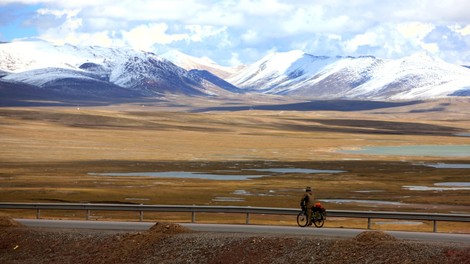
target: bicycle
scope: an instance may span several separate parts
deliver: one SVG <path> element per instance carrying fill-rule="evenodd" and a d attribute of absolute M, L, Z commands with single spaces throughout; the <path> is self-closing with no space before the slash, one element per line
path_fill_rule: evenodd
<path fill-rule="evenodd" d="M 324 225 L 324 221 L 326 220 L 326 211 L 324 207 L 319 203 L 316 203 L 314 207 L 312 207 L 312 216 L 311 223 L 313 223 L 315 227 L 320 228 Z M 306 208 L 305 207 L 297 216 L 297 224 L 301 227 L 306 227 L 308 224 L 308 216 Z"/>

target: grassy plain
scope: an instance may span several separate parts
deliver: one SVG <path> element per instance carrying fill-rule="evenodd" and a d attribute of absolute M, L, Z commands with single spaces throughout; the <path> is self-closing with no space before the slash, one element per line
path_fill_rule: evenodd
<path fill-rule="evenodd" d="M 408 211 L 454 213 L 470 213 L 470 190 L 423 191 L 409 190 L 403 186 L 423 186 L 432 187 L 439 182 L 468 182 L 469 169 L 439 169 L 422 165 L 428 163 L 449 163 L 470 164 L 470 155 L 462 157 L 360 155 L 339 152 L 369 146 L 436 145 L 470 145 L 470 137 L 456 135 L 470 133 L 470 100 L 459 98 L 415 103 L 398 107 L 376 108 L 361 111 L 331 110 L 307 110 L 288 111 L 280 107 L 276 110 L 256 110 L 258 102 L 240 102 L 226 103 L 189 98 L 176 106 L 161 102 L 145 106 L 137 104 L 90 107 L 56 107 L 0 108 L 0 202 L 63 202 L 231 205 L 297 208 L 305 185 L 313 186 L 317 199 L 323 199 L 327 209 L 344 209 L 389 211 Z M 246 180 L 221 180 L 173 178 L 100 176 L 92 173 L 123 172 L 160 172 L 180 171 L 227 175 L 263 175 L 263 177 Z M 261 172 L 251 169 L 290 168 L 341 170 L 346 172 L 313 174 Z M 199 108 L 255 104 L 254 110 L 236 111 L 198 111 Z M 206 215 L 207 222 L 214 217 L 219 221 L 225 216 Z M 457 224 L 459 229 L 470 232 L 470 226 Z M 328 224 L 343 225 L 340 218 Z M 177 216 L 175 220 L 188 219 L 187 215 Z M 59 217 L 56 212 L 51 212 L 50 217 Z M 81 219 L 80 213 L 69 213 Z M 95 218 L 105 217 L 96 212 Z M 423 228 L 429 228 L 425 222 Z"/>

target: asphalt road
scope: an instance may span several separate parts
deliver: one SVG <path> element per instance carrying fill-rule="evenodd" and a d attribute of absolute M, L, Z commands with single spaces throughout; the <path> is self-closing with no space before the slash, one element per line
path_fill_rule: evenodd
<path fill-rule="evenodd" d="M 309 235 L 326 237 L 347 238 L 352 238 L 362 232 L 367 231 L 363 229 L 327 228 L 319 228 L 309 227 L 303 228 L 295 226 L 276 226 L 254 225 L 209 224 L 185 223 L 180 224 L 195 231 L 212 232 L 248 233 L 259 234 L 274 234 L 297 235 Z M 73 229 L 83 229 L 122 232 L 143 231 L 147 230 L 156 223 L 154 222 L 123 222 L 70 220 L 14 219 L 27 227 L 58 229 L 56 228 Z M 470 234 L 431 233 L 424 232 L 385 231 L 389 234 L 399 239 L 446 242 L 465 243 L 470 244 Z"/>

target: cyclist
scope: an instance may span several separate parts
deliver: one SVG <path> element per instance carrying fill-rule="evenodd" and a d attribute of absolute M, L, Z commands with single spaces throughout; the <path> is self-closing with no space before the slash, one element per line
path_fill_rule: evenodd
<path fill-rule="evenodd" d="M 303 211 L 307 211 L 308 221 L 308 225 L 312 225 L 311 218 L 312 220 L 312 208 L 314 205 L 314 197 L 313 192 L 311 187 L 306 187 L 306 191 L 301 200 L 300 205 Z"/>

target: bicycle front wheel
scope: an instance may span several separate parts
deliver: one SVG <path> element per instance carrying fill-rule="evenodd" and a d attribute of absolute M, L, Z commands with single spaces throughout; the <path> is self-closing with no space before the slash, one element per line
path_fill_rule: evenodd
<path fill-rule="evenodd" d="M 300 212 L 297 216 L 297 223 L 300 227 L 304 227 L 307 226 L 308 222 L 308 217 L 306 213 L 304 212 Z"/>
<path fill-rule="evenodd" d="M 317 228 L 321 228 L 324 224 L 324 217 L 322 213 L 316 212 L 315 211 L 313 219 L 313 223 Z"/>

